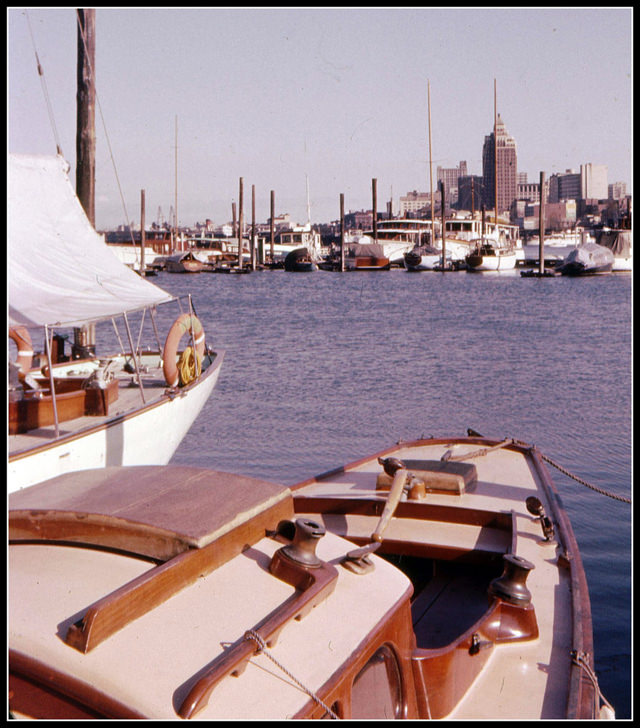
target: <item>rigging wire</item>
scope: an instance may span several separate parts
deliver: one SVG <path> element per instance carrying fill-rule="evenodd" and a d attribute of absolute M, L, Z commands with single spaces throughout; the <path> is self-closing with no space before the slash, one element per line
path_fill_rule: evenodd
<path fill-rule="evenodd" d="M 52 106 L 48 92 L 45 76 L 38 55 L 34 36 L 28 11 L 24 10 L 36 60 L 38 75 L 39 75 L 51 126 L 53 131 L 57 154 L 64 157 L 62 150 L 56 125 Z"/>

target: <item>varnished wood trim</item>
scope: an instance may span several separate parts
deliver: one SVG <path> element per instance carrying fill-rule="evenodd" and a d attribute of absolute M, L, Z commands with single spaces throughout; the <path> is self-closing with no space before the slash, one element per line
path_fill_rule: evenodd
<path fill-rule="evenodd" d="M 412 501 L 401 501 L 396 508 L 395 517 L 463 524 L 492 528 L 511 532 L 513 528 L 513 517 L 511 513 L 496 512 L 456 506 L 438 505 L 429 503 Z M 296 513 L 353 514 L 379 517 L 382 513 L 385 503 L 385 495 L 374 494 L 370 497 L 347 498 L 339 496 L 325 496 L 303 495 L 294 492 L 294 506 Z"/>
<path fill-rule="evenodd" d="M 348 660 L 339 669 L 315 694 L 328 706 L 338 703 L 341 710 L 340 718 L 351 719 L 351 688 L 354 680 L 361 670 L 380 647 L 386 645 L 394 652 L 399 666 L 401 679 L 402 705 L 400 719 L 414 719 L 419 717 L 417 698 L 418 692 L 414 679 L 411 660 L 415 644 L 415 638 L 411 625 L 410 598 L 413 590 L 411 585 L 397 602 L 381 619 L 378 623 L 361 641 Z M 314 719 L 323 717 L 325 710 L 310 698 L 306 705 L 292 717 L 296 719 Z"/>
<path fill-rule="evenodd" d="M 280 501 L 251 520 L 228 532 L 203 548 L 190 550 L 148 571 L 96 602 L 87 609 L 83 618 L 70 626 L 66 638 L 68 644 L 85 653 L 134 620 L 148 612 L 188 585 L 222 565 L 265 536 L 267 530 L 275 530 L 279 521 L 288 519 L 292 516 L 291 500 L 288 498 Z"/>
<path fill-rule="evenodd" d="M 553 481 L 545 464 L 536 448 L 531 448 L 530 454 L 553 512 L 553 519 L 558 527 L 556 535 L 564 549 L 567 564 L 570 571 L 573 626 L 572 641 L 573 645 L 572 649 L 585 655 L 593 668 L 594 666 L 592 617 L 587 583 L 578 545 L 569 519 Z M 571 667 L 566 719 L 594 719 L 595 688 L 580 666 L 572 663 Z"/>
<path fill-rule="evenodd" d="M 92 686 L 45 664 L 16 650 L 9 649 L 9 709 L 34 718 L 57 719 L 91 718 L 140 719 L 145 717 L 137 711 L 106 695 Z"/>

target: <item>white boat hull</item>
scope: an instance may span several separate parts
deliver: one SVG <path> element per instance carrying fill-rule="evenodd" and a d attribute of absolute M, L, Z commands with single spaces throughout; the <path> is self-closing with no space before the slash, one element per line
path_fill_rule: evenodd
<path fill-rule="evenodd" d="M 8 463 L 8 492 L 13 492 L 58 475 L 81 470 L 111 466 L 142 465 L 167 465 L 214 389 L 219 375 L 223 357 L 221 352 L 213 364 L 198 381 L 180 391 L 173 397 L 164 397 L 123 416 L 118 414 L 95 426 L 70 436 L 64 437 L 64 422 L 60 426 L 61 436 L 58 440 L 16 455 Z"/>
<path fill-rule="evenodd" d="M 480 262 L 472 266 L 468 262 L 469 269 L 476 271 L 496 271 L 511 270 L 515 269 L 517 261 L 517 256 L 515 250 L 514 252 L 498 255 L 482 255 Z"/>

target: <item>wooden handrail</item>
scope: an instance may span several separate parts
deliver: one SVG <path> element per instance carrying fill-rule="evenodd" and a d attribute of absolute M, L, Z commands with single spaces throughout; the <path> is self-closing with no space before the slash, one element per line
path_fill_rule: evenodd
<path fill-rule="evenodd" d="M 323 562 L 317 567 L 309 567 L 291 560 L 280 548 L 274 556 L 269 570 L 279 578 L 295 587 L 297 591 L 267 618 L 251 628 L 270 648 L 274 644 L 280 631 L 291 619 L 300 619 L 319 603 L 328 597 L 335 587 L 338 571 L 333 565 Z M 178 713 L 182 718 L 190 718 L 206 706 L 212 691 L 223 678 L 229 675 L 238 676 L 243 672 L 250 657 L 257 653 L 255 642 L 246 638 L 246 634 L 213 661 L 205 673 L 191 689 L 179 708 Z"/>
<path fill-rule="evenodd" d="M 66 643 L 85 653 L 89 651 L 132 621 L 150 611 L 185 587 L 194 582 L 202 575 L 209 573 L 240 553 L 248 543 L 257 543 L 280 517 L 285 516 L 289 509 L 287 501 L 281 501 L 258 515 L 251 520 L 224 534 L 203 548 L 189 550 L 158 566 L 147 571 L 93 604 L 87 609 L 83 618 L 70 626 L 66 636 Z"/>

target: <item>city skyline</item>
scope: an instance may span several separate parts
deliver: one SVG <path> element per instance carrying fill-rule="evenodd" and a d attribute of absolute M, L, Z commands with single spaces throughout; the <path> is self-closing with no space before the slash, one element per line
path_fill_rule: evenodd
<path fill-rule="evenodd" d="M 210 218 L 218 225 L 230 220 L 232 202 L 238 202 L 238 180 L 243 177 L 245 220 L 255 184 L 257 221 L 268 218 L 270 189 L 275 191 L 276 214 L 289 213 L 294 222 L 307 222 L 307 179 L 313 223 L 338 219 L 340 192 L 345 194 L 345 211 L 371 208 L 371 178 L 377 178 L 379 209 L 413 189 L 429 192 L 427 83 L 430 87 L 433 178 L 437 167 L 453 168 L 466 159 L 470 175 L 482 175 L 482 144 L 493 129 L 493 83 L 497 82 L 497 110 L 517 144 L 518 169 L 535 182 L 541 170 L 549 176 L 588 163 L 607 166 L 609 183 L 624 182 L 632 194 L 631 30 L 633 9 L 292 9 L 96 9 L 96 77 L 99 107 L 96 114 L 96 226 L 104 228 L 139 219 L 140 188 L 146 191 L 148 222 L 155 221 L 157 209 L 167 218 L 175 197 L 175 125 L 178 139 L 178 215 L 181 226 Z M 34 45 L 42 68 L 59 141 L 75 181 L 76 9 L 47 10 L 10 8 L 8 12 L 8 151 L 22 153 L 55 154 L 55 141 L 35 60 Z"/>

